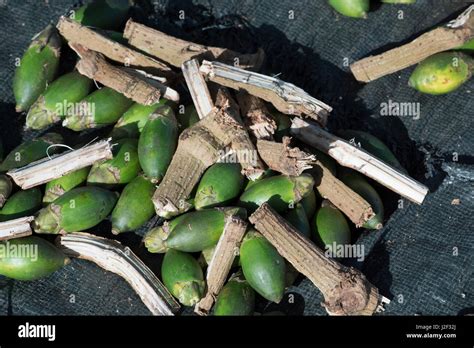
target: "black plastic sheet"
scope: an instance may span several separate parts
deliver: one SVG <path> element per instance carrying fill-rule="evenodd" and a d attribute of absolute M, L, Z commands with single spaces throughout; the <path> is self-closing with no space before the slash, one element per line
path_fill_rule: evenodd
<path fill-rule="evenodd" d="M 365 247 L 366 259 L 362 262 L 354 262 L 391 302 L 383 315 L 417 314 L 452 315 L 472 313 L 474 309 L 473 278 L 474 232 L 473 205 L 474 188 L 473 157 L 473 79 L 452 94 L 440 96 L 424 95 L 406 86 L 413 67 L 366 84 L 356 83 L 346 64 L 371 54 L 378 53 L 408 41 L 426 31 L 455 17 L 468 5 L 469 1 L 418 0 L 414 5 L 375 5 L 366 20 L 349 19 L 338 14 L 323 1 L 219 0 L 197 1 L 139 1 L 131 13 L 136 20 L 175 36 L 206 44 L 226 47 L 251 53 L 261 46 L 268 56 L 262 71 L 296 84 L 334 108 L 328 129 L 353 128 L 368 131 L 380 138 L 391 148 L 411 176 L 430 187 L 430 192 L 422 206 L 418 206 L 380 188 L 387 203 L 388 220 L 381 231 L 363 231 L 356 242 Z M 75 260 L 70 264 L 46 279 L 32 282 L 19 282 L 0 277 L 0 314 L 27 315 L 148 315 L 148 310 L 124 280 L 86 261 Z M 35 135 L 23 133 L 24 115 L 15 114 L 11 84 L 16 58 L 21 56 L 33 35 L 80 3 L 65 0 L 23 1 L 2 0 L 0 4 L 0 35 L 2 43 L 0 54 L 0 136 L 7 151 L 20 143 L 23 138 Z M 326 313 L 320 305 L 322 298 L 318 290 L 306 278 L 290 289 L 282 304 L 257 309 L 261 311 L 282 311 L 288 314 L 320 315 Z M 390 101 L 420 103 L 420 117 L 406 116 L 380 116 L 381 107 Z M 132 247 L 157 274 L 162 256 L 147 254 L 140 242 L 143 230 L 119 238 Z M 107 221 L 100 226 L 104 236 L 112 237 Z M 66 60 L 61 69 L 70 69 L 72 65 Z M 460 205 L 452 205 L 452 199 L 459 199 Z"/>

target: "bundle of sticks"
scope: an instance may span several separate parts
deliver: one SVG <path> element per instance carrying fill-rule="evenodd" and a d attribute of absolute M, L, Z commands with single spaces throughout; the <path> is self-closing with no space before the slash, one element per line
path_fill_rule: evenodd
<path fill-rule="evenodd" d="M 128 41 L 127 45 L 113 41 L 98 31 L 80 24 L 66 17 L 61 17 L 57 27 L 70 46 L 80 56 L 76 68 L 82 74 L 120 92 L 140 104 L 151 105 L 163 98 L 179 103 L 180 97 L 174 87 L 184 79 L 201 121 L 181 133 L 176 152 L 165 176 L 154 194 L 153 201 L 158 216 L 177 215 L 191 208 L 186 202 L 205 170 L 220 159 L 223 154 L 235 154 L 245 175 L 252 180 L 259 179 L 267 168 L 291 176 L 298 176 L 305 170 L 316 167 L 320 175 L 316 189 L 359 227 L 375 215 L 370 204 L 336 177 L 314 155 L 291 146 L 291 138 L 284 138 L 282 142 L 275 141 L 276 124 L 267 108 L 268 104 L 292 118 L 291 135 L 334 158 L 340 165 L 354 169 L 413 202 L 421 204 L 429 190 L 399 170 L 392 167 L 363 150 L 332 134 L 325 129 L 332 108 L 294 85 L 276 78 L 258 73 L 264 59 L 264 52 L 260 50 L 253 54 L 243 54 L 222 48 L 205 46 L 169 36 L 161 32 L 130 20 L 126 24 L 124 36 Z M 360 271 L 343 265 L 325 256 L 324 252 L 297 231 L 266 203 L 255 212 L 248 220 L 296 269 L 309 278 L 324 295 L 324 306 L 329 313 L 335 315 L 370 315 L 383 309 L 383 304 L 388 302 Z M 246 231 L 247 223 L 234 216 L 229 218 L 207 271 L 208 294 L 196 305 L 196 312 L 205 315 L 211 308 L 228 275 L 235 253 Z M 45 178 L 34 174 L 37 165 L 49 166 L 47 171 L 58 177 L 77 169 L 79 165 L 69 165 L 78 158 L 70 152 L 52 160 L 16 170 L 11 176 L 20 186 L 31 187 L 44 183 Z M 102 158 L 110 156 L 110 148 L 98 150 L 108 152 Z"/>

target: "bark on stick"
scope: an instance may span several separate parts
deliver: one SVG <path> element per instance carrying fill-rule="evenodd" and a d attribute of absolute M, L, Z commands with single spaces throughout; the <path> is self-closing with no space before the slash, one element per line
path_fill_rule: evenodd
<path fill-rule="evenodd" d="M 247 227 L 247 223 L 237 216 L 227 216 L 223 233 L 220 238 L 208 267 L 206 276 L 207 288 L 207 293 L 195 307 L 195 312 L 201 315 L 208 315 L 219 293 L 224 285 L 236 255 L 238 254 L 239 248 Z"/>
<path fill-rule="evenodd" d="M 303 274 L 322 292 L 325 302 L 322 304 L 330 315 L 371 315 L 383 309 L 381 304 L 389 300 L 380 295 L 378 289 L 370 283 L 360 271 L 351 267 L 347 267 L 332 259 L 327 258 L 322 250 L 317 247 L 270 207 L 267 202 L 265 203 L 250 216 L 249 220 L 255 227 L 269 242 L 273 244 L 280 254 L 292 264 L 299 272 Z"/>
<path fill-rule="evenodd" d="M 259 70 L 263 62 L 265 56 L 264 52 L 261 48 L 254 54 L 241 54 L 228 49 L 201 45 L 196 43 L 186 41 L 166 34 L 157 30 L 135 22 L 129 18 L 124 31 L 124 35 L 130 45 L 176 67 L 180 67 L 186 61 L 195 58 L 200 60 L 204 59 L 221 61 L 230 64 L 236 64 L 244 69 Z"/>
<path fill-rule="evenodd" d="M 440 27 L 423 34 L 411 42 L 378 55 L 365 58 L 353 63 L 350 67 L 353 74 L 358 81 L 369 82 L 384 76 L 401 70 L 418 63 L 431 56 L 437 53 L 457 48 L 470 40 L 474 38 L 474 5 L 472 5 L 462 14 L 455 20 L 451 22 L 445 27 Z"/>
<path fill-rule="evenodd" d="M 153 197 L 153 200 L 157 214 L 162 217 L 170 217 L 176 215 L 189 209 L 190 205 L 186 201 L 189 197 L 193 189 L 206 169 L 217 161 L 221 154 L 221 150 L 233 140 L 236 134 L 240 133 L 243 127 L 234 120 L 234 119 L 221 109 L 214 108 L 210 115 L 206 117 L 191 127 L 183 131 L 179 138 L 178 146 L 170 165 L 162 181 L 158 187 Z"/>
<path fill-rule="evenodd" d="M 76 67 L 81 74 L 97 81 L 106 86 L 114 89 L 127 97 L 140 104 L 147 105 L 152 105 L 159 102 L 161 97 L 175 102 L 179 102 L 179 94 L 174 90 L 164 85 L 158 81 L 137 73 L 132 73 L 125 68 L 114 66 L 107 62 L 102 54 L 89 50 L 78 44 L 70 43 L 71 48 L 75 50 L 81 58 L 77 64 Z"/>
<path fill-rule="evenodd" d="M 76 21 L 66 17 L 62 16 L 58 22 L 57 27 L 60 33 L 68 42 L 77 43 L 90 50 L 95 51 L 114 61 L 124 64 L 124 65 L 143 69 L 155 74 L 166 77 L 172 77 L 175 75 L 169 66 L 153 58 L 147 56 L 139 52 L 117 42 L 88 27 L 82 25 Z"/>

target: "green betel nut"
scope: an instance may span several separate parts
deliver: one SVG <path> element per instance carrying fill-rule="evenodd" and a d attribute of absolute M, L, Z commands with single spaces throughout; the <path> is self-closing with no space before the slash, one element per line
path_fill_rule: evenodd
<path fill-rule="evenodd" d="M 24 142 L 11 151 L 7 156 L 0 166 L 0 172 L 7 171 L 11 169 L 23 167 L 37 160 L 47 157 L 49 152 L 50 155 L 56 153 L 59 149 L 59 147 L 51 147 L 51 145 L 60 144 L 63 142 L 62 136 L 56 133 L 47 133 L 45 135 L 35 139 Z"/>
<path fill-rule="evenodd" d="M 193 306 L 201 299 L 204 294 L 205 288 L 205 283 L 202 270 L 197 261 L 189 254 L 180 251 L 169 249 L 163 259 L 161 270 L 162 279 L 164 284 L 171 293 L 174 296 L 178 299 L 180 303 L 186 306 Z"/>
<path fill-rule="evenodd" d="M 16 102 L 16 111 L 20 112 L 28 110 L 37 99 L 46 89 L 48 85 L 54 78 L 58 69 L 59 60 L 60 56 L 61 40 L 55 27 L 50 24 L 33 38 L 31 43 L 21 59 L 19 65 L 15 71 L 13 82 L 13 90 Z"/>
<path fill-rule="evenodd" d="M 51 83 L 46 90 L 36 101 L 31 107 L 27 115 L 26 122 L 27 128 L 38 130 L 46 128 L 48 126 L 58 122 L 67 115 L 69 110 L 75 107 L 75 104 L 88 95 L 93 83 L 90 79 L 76 72 L 71 72 L 60 77 Z"/>
<path fill-rule="evenodd" d="M 186 218 L 186 214 L 177 217 L 169 221 L 165 221 L 163 225 L 154 228 L 148 231 L 145 236 L 143 241 L 148 251 L 152 253 L 165 253 L 168 249 L 164 244 L 165 240 L 166 240 L 173 229 L 185 218 Z"/>
<path fill-rule="evenodd" d="M 255 292 L 242 275 L 231 277 L 231 278 L 218 294 L 213 311 L 213 314 L 217 316 L 247 316 L 253 314 L 255 307 Z"/>
<path fill-rule="evenodd" d="M 28 281 L 35 280 L 46 277 L 50 275 L 71 261 L 66 257 L 63 252 L 47 241 L 41 238 L 34 236 L 26 237 L 0 242 L 0 274 L 13 279 L 24 281 Z"/>
<path fill-rule="evenodd" d="M 82 231 L 94 227 L 106 218 L 112 210 L 117 200 L 117 194 L 113 192 L 97 187 L 80 187 L 69 191 L 47 206 L 39 211 L 32 225 L 35 232 L 53 234 Z"/>
<path fill-rule="evenodd" d="M 141 167 L 148 178 L 149 178 L 155 183 L 159 182 L 164 176 L 176 149 L 178 140 L 178 134 L 177 123 L 173 112 L 171 108 L 161 108 L 149 116 L 148 120 L 140 136 L 138 146 L 138 154 Z"/>
<path fill-rule="evenodd" d="M 434 55 L 426 59 L 419 64 L 413 72 L 409 80 L 409 86 L 421 92 L 434 95 L 439 95 L 449 93 L 457 89 L 471 77 L 474 66 L 474 60 L 469 56 L 460 52 L 443 52 Z"/>
<path fill-rule="evenodd" d="M 351 235 L 349 226 L 345 217 L 339 210 L 326 201 L 324 201 L 321 207 L 316 214 L 313 220 L 314 241 L 323 249 L 327 246 L 332 246 L 334 242 L 337 245 L 343 245 L 350 244 L 351 240 Z"/>
<path fill-rule="evenodd" d="M 69 111 L 62 123 L 64 127 L 71 129 L 75 131 L 80 131 L 93 128 L 100 128 L 109 125 L 114 124 L 133 103 L 134 102 L 120 93 L 108 87 L 102 87 L 102 88 L 92 93 L 79 102 L 75 107 Z"/>
<path fill-rule="evenodd" d="M 356 18 L 367 18 L 367 13 L 370 7 L 370 0 L 329 0 L 329 3 L 336 11 L 345 16 Z"/>
<path fill-rule="evenodd" d="M 185 107 L 184 108 L 184 113 L 178 113 L 178 117 L 177 117 L 179 125 L 179 128 L 180 132 L 187 128 L 189 128 L 200 120 L 196 109 L 194 105 L 193 106 L 192 104 Z"/>
<path fill-rule="evenodd" d="M 238 215 L 242 217 L 246 217 L 245 209 L 239 208 L 228 207 L 223 209 L 217 208 L 206 209 L 187 213 L 179 217 L 179 222 L 169 233 L 169 235 L 163 234 L 166 239 L 161 241 L 161 245 L 155 238 L 154 242 L 157 252 L 165 252 L 168 248 L 188 252 L 199 252 L 210 247 L 215 245 L 218 241 L 224 229 L 226 216 L 233 215 Z M 153 237 L 159 237 L 159 234 Z"/>
<path fill-rule="evenodd" d="M 135 139 L 119 139 L 113 149 L 113 158 L 102 162 L 98 162 L 93 165 L 88 175 L 87 182 L 94 185 L 107 185 L 126 184 L 130 182 L 137 176 L 140 171 L 140 166 L 138 156 L 138 141 Z"/>
<path fill-rule="evenodd" d="M 45 187 L 45 194 L 43 198 L 43 203 L 50 203 L 52 202 L 65 193 L 78 186 L 86 182 L 90 167 L 87 167 L 80 169 L 53 180 L 47 183 Z"/>
<path fill-rule="evenodd" d="M 266 299 L 274 302 L 279 303 L 284 295 L 286 276 L 286 265 L 284 260 L 272 244 L 267 241 L 264 237 L 252 230 L 250 230 L 247 234 L 240 248 L 240 259 L 242 268 L 245 278 L 254 290 Z"/>
<path fill-rule="evenodd" d="M 138 138 L 148 120 L 148 117 L 153 113 L 162 108 L 166 111 L 170 107 L 166 104 L 169 102 L 165 99 L 161 99 L 159 103 L 151 105 L 143 105 L 136 103 L 129 107 L 127 111 L 123 114 L 117 122 L 112 131 L 110 135 L 112 137 L 115 139 L 124 138 Z"/>
<path fill-rule="evenodd" d="M 315 212 L 316 212 L 317 206 L 317 198 L 314 190 L 310 190 L 308 194 L 303 197 L 303 199 L 299 202 L 302 206 L 304 210 L 308 220 L 309 220 L 313 217 Z"/>
<path fill-rule="evenodd" d="M 239 206 L 246 208 L 249 213 L 254 212 L 261 205 L 266 202 L 274 209 L 278 212 L 282 212 L 298 202 L 309 193 L 310 190 L 313 190 L 314 180 L 309 174 L 303 174 L 297 177 L 291 177 L 282 175 L 270 177 L 256 182 L 241 195 L 239 201 Z"/>
<path fill-rule="evenodd" d="M 73 19 L 85 26 L 95 27 L 105 29 L 117 29 L 121 27 L 127 18 L 131 5 L 130 0 L 95 0 L 92 2 L 82 6 L 72 12 L 71 17 Z"/>
<path fill-rule="evenodd" d="M 384 212 L 384 208 L 382 200 L 377 192 L 366 180 L 363 176 L 356 172 L 352 170 L 345 169 L 341 169 L 339 172 L 339 176 L 342 182 L 367 201 L 371 206 L 375 215 L 371 219 L 364 223 L 363 227 L 369 229 L 381 229 L 383 226 Z"/>
<path fill-rule="evenodd" d="M 28 216 L 33 214 L 41 208 L 42 204 L 42 191 L 38 188 L 30 188 L 32 189 L 18 191 L 10 197 L 6 203 L 0 211 L 0 221 L 6 221 L 16 219 L 21 217 Z"/>
<path fill-rule="evenodd" d="M 112 233 L 117 234 L 131 231 L 137 229 L 146 223 L 155 213 L 152 197 L 156 187 L 148 180 L 142 176 L 138 176 L 126 186 L 122 192 L 118 201 L 112 213 L 111 219 L 112 223 Z"/>
<path fill-rule="evenodd" d="M 244 177 L 241 173 L 241 166 L 237 163 L 216 163 L 207 169 L 207 170 L 202 177 L 197 189 L 194 202 L 197 210 L 219 206 L 223 206 L 232 202 L 241 193 L 244 182 Z"/>
<path fill-rule="evenodd" d="M 309 238 L 311 234 L 311 230 L 308 218 L 304 209 L 301 203 L 298 203 L 293 209 L 289 209 L 287 213 L 282 216 L 299 232 L 303 235 Z"/>
<path fill-rule="evenodd" d="M 0 208 L 2 208 L 10 195 L 12 191 L 12 183 L 8 176 L 4 175 L 0 175 Z"/>

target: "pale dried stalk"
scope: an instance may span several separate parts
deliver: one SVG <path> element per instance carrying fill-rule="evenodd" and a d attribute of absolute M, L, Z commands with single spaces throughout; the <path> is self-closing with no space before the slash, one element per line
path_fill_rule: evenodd
<path fill-rule="evenodd" d="M 30 222 L 34 220 L 34 216 L 27 216 L 29 217 L 24 217 L 0 223 L 0 241 L 28 236 L 32 234 L 31 225 L 30 227 Z"/>
<path fill-rule="evenodd" d="M 46 183 L 82 168 L 90 166 L 96 162 L 113 158 L 111 140 L 111 138 L 84 147 L 79 149 L 70 151 L 34 162 L 24 167 L 12 170 L 7 173 L 15 182 L 19 186 L 25 190 Z"/>
<path fill-rule="evenodd" d="M 437 53 L 457 48 L 470 40 L 474 38 L 474 13 L 473 15 L 474 4 L 455 20 L 446 27 L 440 27 L 426 33 L 409 43 L 375 56 L 370 56 L 353 63 L 350 67 L 353 74 L 358 81 L 369 82 L 416 64 Z"/>
<path fill-rule="evenodd" d="M 70 42 L 79 44 L 86 48 L 99 53 L 114 61 L 119 62 L 127 66 L 135 67 L 147 70 L 154 73 L 158 73 L 162 76 L 172 77 L 174 74 L 170 67 L 163 63 L 153 58 L 147 56 L 126 46 L 125 46 L 90 28 L 82 25 L 76 21 L 62 15 L 57 25 L 58 30 L 65 39 Z"/>
<path fill-rule="evenodd" d="M 244 92 L 237 93 L 237 99 L 241 110 L 241 114 L 246 125 L 257 139 L 272 140 L 277 127 L 276 123 L 269 112 L 265 104 L 261 99 Z"/>
<path fill-rule="evenodd" d="M 236 133 L 240 132 L 242 127 L 229 115 L 225 111 L 215 108 L 209 115 L 191 127 L 183 131 L 180 136 L 177 148 L 169 167 L 162 181 L 158 187 L 153 197 L 155 208 L 157 215 L 167 218 L 188 210 L 190 206 L 186 201 L 205 170 L 219 159 L 221 150 L 232 141 Z"/>
<path fill-rule="evenodd" d="M 216 60 L 232 64 L 236 64 L 245 69 L 259 70 L 263 62 L 265 56 L 264 52 L 261 48 L 254 54 L 241 54 L 228 49 L 216 47 L 206 46 L 190 42 L 170 36 L 157 30 L 135 22 L 129 18 L 124 31 L 124 35 L 130 45 L 158 58 L 176 67 L 180 67 L 186 61 L 194 58 Z"/>
<path fill-rule="evenodd" d="M 308 278 L 323 294 L 325 301 L 323 305 L 330 315 L 371 315 L 383 309 L 381 304 L 389 300 L 380 295 L 377 288 L 370 283 L 360 271 L 345 266 L 332 259 L 327 258 L 322 250 L 318 248 L 307 238 L 273 210 L 267 203 L 263 203 L 248 219 L 262 235 L 277 249 L 281 256 L 290 262 L 297 270 Z"/>
<path fill-rule="evenodd" d="M 227 216 L 224 230 L 215 249 L 213 256 L 208 266 L 206 275 L 207 289 L 206 295 L 197 303 L 194 311 L 200 315 L 208 315 L 219 293 L 224 285 L 236 255 L 238 254 L 239 248 L 247 227 L 247 223 L 237 216 Z"/>
<path fill-rule="evenodd" d="M 182 67 L 183 73 L 197 112 L 201 120 L 210 114 L 214 106 L 213 101 L 206 83 L 199 71 L 199 64 L 196 59 L 184 62 Z M 263 175 L 264 169 L 263 164 L 259 158 L 255 147 L 251 141 L 247 131 L 242 127 L 232 142 L 231 146 L 238 160 L 242 167 L 243 174 L 253 181 Z M 243 124 L 238 111 L 238 106 L 228 93 L 222 89 L 219 89 L 216 99 L 216 106 L 224 110 L 239 123 Z"/>
<path fill-rule="evenodd" d="M 296 147 L 292 148 L 289 146 L 291 138 L 285 136 L 282 143 L 264 140 L 258 140 L 257 145 L 258 153 L 270 169 L 274 170 L 286 175 L 293 176 L 297 176 L 301 175 L 303 171 L 312 168 L 312 165 L 317 161 L 315 156 L 305 152 Z"/>
<path fill-rule="evenodd" d="M 199 70 L 199 64 L 196 59 L 192 59 L 183 63 L 181 67 L 183 75 L 190 93 L 197 112 L 200 119 L 202 119 L 210 114 L 214 106 L 211 96 L 206 83 L 204 79 Z"/>
<path fill-rule="evenodd" d="M 294 118 L 292 124 L 291 129 L 291 133 L 304 142 L 326 153 L 335 159 L 340 165 L 351 168 L 375 180 L 384 186 L 412 201 L 420 205 L 429 191 L 427 187 L 394 168 L 390 166 L 363 150 L 352 145 L 346 141 L 325 131 L 317 125 L 309 123 L 299 118 Z"/>
<path fill-rule="evenodd" d="M 347 186 L 332 174 L 330 170 L 319 161 L 317 161 L 314 167 L 319 173 L 319 182 L 317 179 L 315 186 L 322 197 L 328 199 L 331 203 L 345 214 L 358 228 L 369 220 L 375 215 L 371 206 L 366 200 Z"/>
<path fill-rule="evenodd" d="M 281 113 L 294 115 L 305 116 L 312 118 L 321 124 L 325 126 L 329 113 L 333 110 L 330 106 L 312 97 L 299 87 L 276 78 L 248 71 L 229 65 L 217 62 L 212 62 L 204 60 L 202 64 L 200 70 L 205 76 L 209 80 L 224 86 L 237 90 L 244 90 L 253 95 L 273 104 Z"/>
<path fill-rule="evenodd" d="M 180 309 L 179 305 L 161 282 L 151 270 L 127 247 L 125 247 L 117 241 L 99 237 L 86 233 L 70 233 L 58 237 L 57 242 L 68 256 L 75 257 L 91 261 L 107 271 L 113 272 L 126 280 L 132 287 L 153 315 L 165 315 L 172 316 Z"/>
<path fill-rule="evenodd" d="M 127 69 L 114 66 L 108 63 L 105 59 L 102 54 L 87 49 L 78 44 L 72 43 L 68 43 L 71 47 L 81 58 L 76 66 L 77 70 L 82 74 L 101 83 L 102 84 L 115 90 L 136 102 L 145 105 L 152 105 L 159 102 L 161 97 L 175 102 L 179 102 L 179 94 L 174 90 L 162 84 L 158 80 L 151 79 L 139 74 L 131 73 Z"/>

